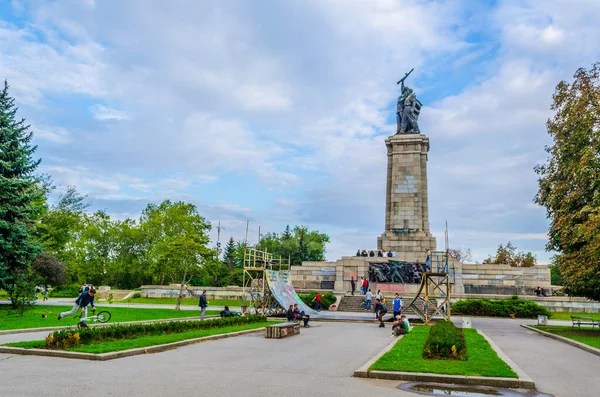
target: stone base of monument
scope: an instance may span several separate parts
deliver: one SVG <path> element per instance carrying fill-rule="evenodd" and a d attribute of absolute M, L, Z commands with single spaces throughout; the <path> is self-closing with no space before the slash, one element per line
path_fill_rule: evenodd
<path fill-rule="evenodd" d="M 284 338 L 289 336 L 298 335 L 300 332 L 300 327 L 299 323 L 289 322 L 288 323 L 278 324 L 267 326 L 265 329 L 265 338 L 273 338 L 277 339 Z"/>

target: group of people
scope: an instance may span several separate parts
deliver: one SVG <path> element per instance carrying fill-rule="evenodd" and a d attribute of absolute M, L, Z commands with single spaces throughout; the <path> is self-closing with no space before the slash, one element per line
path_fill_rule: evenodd
<path fill-rule="evenodd" d="M 356 255 L 358 257 L 376 257 L 374 256 L 381 257 L 385 257 L 385 256 L 389 257 L 393 257 L 393 253 L 389 250 L 386 255 L 383 250 L 378 250 L 376 254 L 374 250 L 371 250 L 367 252 L 367 250 L 362 250 L 358 249 Z"/>
<path fill-rule="evenodd" d="M 547 293 L 546 293 L 545 289 L 539 286 L 535 289 L 536 296 L 541 297 L 547 297 Z"/>
<path fill-rule="evenodd" d="M 87 327 L 86 323 L 88 306 L 92 306 L 92 313 L 96 310 L 94 302 L 94 298 L 96 291 L 92 285 L 86 282 L 80 287 L 78 291 L 79 295 L 75 302 L 73 307 L 70 311 L 62 312 L 58 315 L 57 320 L 61 320 L 61 318 L 73 315 L 78 311 L 81 310 L 81 317 L 79 325 L 81 327 Z"/>
<path fill-rule="evenodd" d="M 309 323 L 310 317 L 309 315 L 305 314 L 305 312 L 300 310 L 298 305 L 297 303 L 293 305 L 290 305 L 287 311 L 286 315 L 287 321 L 293 322 L 294 321 L 298 321 L 298 323 L 301 319 L 303 322 L 304 327 L 310 327 Z"/>

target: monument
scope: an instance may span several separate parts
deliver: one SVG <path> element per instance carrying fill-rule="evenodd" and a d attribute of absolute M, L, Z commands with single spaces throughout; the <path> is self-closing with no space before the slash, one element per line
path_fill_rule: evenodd
<path fill-rule="evenodd" d="M 377 249 L 399 253 L 403 260 L 413 261 L 424 260 L 424 252 L 428 249 L 432 251 L 436 251 L 436 239 L 430 234 L 428 210 L 427 179 L 427 157 L 429 149 L 429 139 L 421 133 L 418 124 L 418 119 L 422 105 L 411 88 L 407 87 L 404 82 L 414 69 L 407 73 L 397 84 L 401 84 L 401 93 L 398 99 L 396 115 L 397 121 L 397 133 L 385 140 L 388 154 L 386 192 L 385 231 L 377 240 Z"/>
<path fill-rule="evenodd" d="M 429 221 L 427 163 L 430 145 L 429 138 L 420 131 L 419 118 L 422 106 L 414 91 L 404 84 L 412 70 L 397 82 L 401 91 L 397 101 L 396 116 L 397 124 L 396 133 L 385 140 L 388 161 L 387 166 L 385 218 L 385 230 L 377 240 L 377 249 L 387 253 L 381 257 L 376 251 L 366 256 L 344 256 L 336 261 L 324 262 L 303 262 L 301 266 L 291 266 L 291 279 L 296 290 L 330 290 L 341 293 L 350 292 L 352 278 L 355 283 L 364 277 L 370 280 L 372 291 L 380 290 L 389 295 L 397 292 L 407 297 L 417 297 L 424 273 L 431 272 L 434 278 L 440 272 L 448 273 L 451 277 L 452 297 L 468 297 L 472 294 L 499 294 L 506 295 L 531 293 L 536 286 L 550 289 L 550 276 L 548 268 L 539 266 L 531 268 L 514 268 L 504 264 L 463 264 L 450 257 L 445 250 L 437 251 L 436 239 L 431 235 Z M 361 297 L 345 297 L 339 309 L 340 310 L 354 302 L 358 309 Z"/>

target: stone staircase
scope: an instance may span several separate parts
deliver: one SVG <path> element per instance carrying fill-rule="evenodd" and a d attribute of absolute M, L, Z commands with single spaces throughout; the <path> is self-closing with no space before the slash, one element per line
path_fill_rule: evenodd
<path fill-rule="evenodd" d="M 360 304 L 365 297 L 361 295 L 354 295 L 354 296 L 346 294 L 342 299 L 337 310 L 341 312 L 365 312 L 365 309 L 360 306 Z M 403 304 L 406 306 L 410 304 L 414 298 L 414 296 L 403 295 L 402 298 Z M 393 297 L 386 297 L 386 306 L 391 314 L 392 312 L 392 305 Z M 412 308 L 403 311 L 403 314 L 415 314 Z M 435 311 L 430 306 L 428 312 L 432 315 Z M 434 304 L 430 304 L 431 306 Z"/>

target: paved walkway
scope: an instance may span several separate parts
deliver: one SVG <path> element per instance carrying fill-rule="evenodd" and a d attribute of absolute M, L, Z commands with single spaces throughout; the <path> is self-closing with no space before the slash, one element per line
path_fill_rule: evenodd
<path fill-rule="evenodd" d="M 310 329 L 301 328 L 301 335 L 279 340 L 265 339 L 261 333 L 194 345 L 152 355 L 144 355 L 103 362 L 98 362 L 30 356 L 15 356 L 0 354 L 0 397 L 37 397 L 41 394 L 50 396 L 91 394 L 95 397 L 112 396 L 185 396 L 200 395 L 223 396 L 275 396 L 279 397 L 313 395 L 354 397 L 377 396 L 414 396 L 414 394 L 396 390 L 397 382 L 364 380 L 351 377 L 353 371 L 379 352 L 390 340 L 390 328 L 380 329 L 371 324 L 315 323 Z"/>
<path fill-rule="evenodd" d="M 395 388 L 400 382 L 357 379 L 351 377 L 353 371 L 371 358 L 389 342 L 390 328 L 380 329 L 374 324 L 354 323 L 316 323 L 309 329 L 301 329 L 301 335 L 279 340 L 266 339 L 260 334 L 256 334 L 184 347 L 171 351 L 104 362 L 95 362 L 32 356 L 17 356 L 0 354 L 0 396 L 38 396 L 42 390 L 45 395 L 69 395 L 90 392 L 96 397 L 105 396 L 138 395 L 154 396 L 206 394 L 224 396 L 276 396 L 280 397 L 304 395 L 341 396 L 416 396 Z M 518 325 L 532 320 L 473 318 L 473 326 L 485 332 L 534 380 L 541 391 L 560 397 L 593 397 L 600 389 L 600 358 L 587 352 L 527 330 Z M 40 339 L 47 333 L 31 333 L 1 336 L 0 343 L 28 339 Z"/>
<path fill-rule="evenodd" d="M 600 357 L 559 341 L 544 336 L 519 326 L 522 324 L 535 324 L 535 320 L 521 320 L 478 318 L 472 318 L 473 327 L 480 329 L 484 332 L 522 369 L 535 381 L 538 390 L 558 396 L 565 397 L 575 396 L 580 397 L 588 397 L 597 396 L 600 391 Z M 455 318 L 454 322 L 458 324 L 461 318 Z"/>

